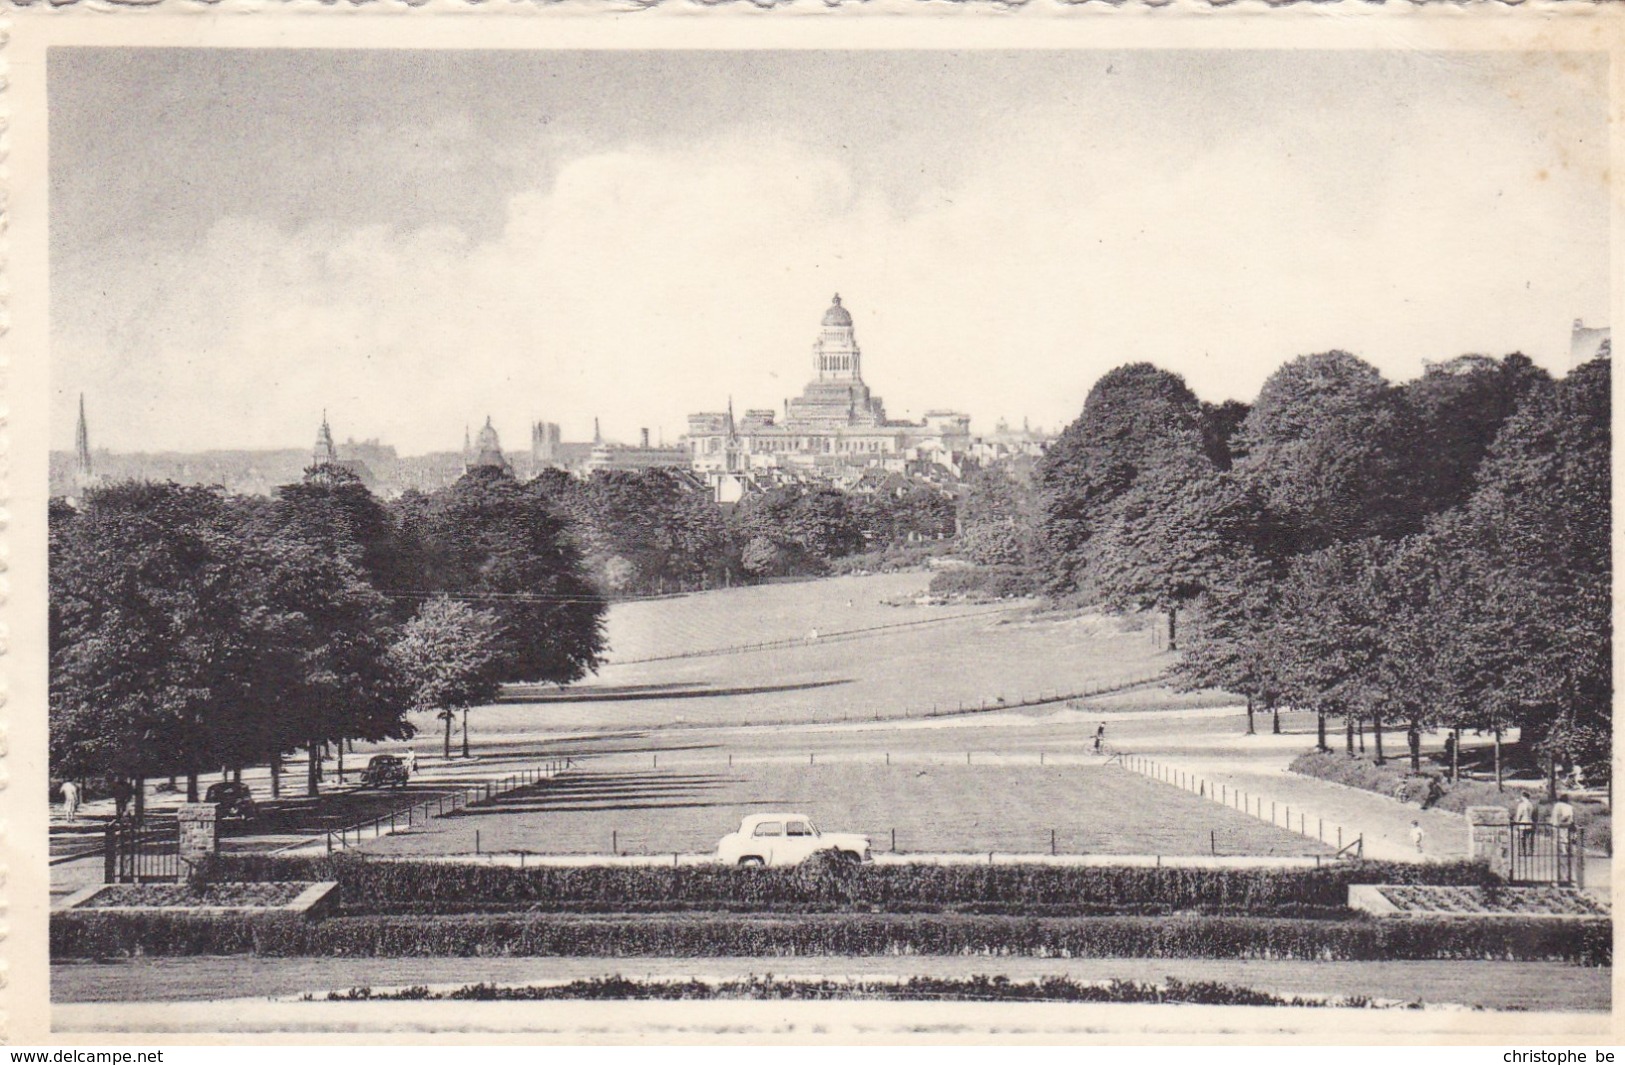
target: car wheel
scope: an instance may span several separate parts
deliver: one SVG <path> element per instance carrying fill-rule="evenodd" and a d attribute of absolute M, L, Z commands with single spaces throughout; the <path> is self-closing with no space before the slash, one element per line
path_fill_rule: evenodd
<path fill-rule="evenodd" d="M 738 865 L 742 867 L 761 867 L 765 865 L 764 860 L 758 856 L 747 856 L 739 859 Z"/>

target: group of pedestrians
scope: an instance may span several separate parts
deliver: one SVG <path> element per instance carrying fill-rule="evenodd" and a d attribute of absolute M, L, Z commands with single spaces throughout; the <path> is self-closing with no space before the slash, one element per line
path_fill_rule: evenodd
<path fill-rule="evenodd" d="M 1530 856 L 1535 852 L 1538 820 L 1538 808 L 1528 795 L 1524 794 L 1519 799 L 1511 815 L 1511 824 L 1516 836 L 1519 852 Z M 1566 798 L 1560 797 L 1551 807 L 1547 815 L 1547 823 L 1553 830 L 1557 853 L 1568 853 L 1576 811 Z M 1426 834 L 1418 819 L 1412 819 L 1409 835 L 1417 854 L 1424 853 Z"/>
<path fill-rule="evenodd" d="M 77 781 L 67 780 L 60 785 L 65 818 L 71 823 L 77 821 L 80 808 L 85 800 L 84 788 Z M 107 784 L 107 791 L 115 800 L 115 818 L 121 820 L 125 817 L 135 793 L 133 785 L 126 779 L 119 777 L 110 779 Z"/>

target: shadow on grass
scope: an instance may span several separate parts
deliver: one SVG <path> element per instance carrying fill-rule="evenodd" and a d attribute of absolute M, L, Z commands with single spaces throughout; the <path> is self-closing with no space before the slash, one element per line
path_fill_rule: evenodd
<path fill-rule="evenodd" d="M 739 686 L 730 687 L 652 686 L 657 690 L 644 690 L 644 686 L 630 686 L 615 688 L 589 688 L 531 695 L 522 697 L 510 695 L 499 696 L 498 703 L 546 704 L 695 699 L 803 691 L 854 683 L 850 677 L 793 684 Z"/>

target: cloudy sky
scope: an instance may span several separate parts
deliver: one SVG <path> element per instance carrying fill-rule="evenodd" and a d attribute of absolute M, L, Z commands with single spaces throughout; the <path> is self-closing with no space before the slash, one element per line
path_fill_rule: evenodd
<path fill-rule="evenodd" d="M 524 444 L 530 419 L 560 421 L 567 439 L 586 439 L 598 414 L 609 437 L 632 440 L 642 425 L 675 439 L 690 411 L 782 405 L 808 378 L 818 320 L 835 290 L 854 314 L 867 379 L 895 417 L 958 407 L 986 429 L 999 417 L 1056 427 L 1075 416 L 1092 381 L 1115 364 L 1145 359 L 1181 372 L 1204 399 L 1248 398 L 1282 359 L 1337 347 L 1362 355 L 1397 380 L 1417 375 L 1425 359 L 1518 350 L 1563 371 L 1570 322 L 1607 320 L 1606 59 L 1589 55 L 1177 52 L 527 53 L 56 49 L 49 56 L 54 446 L 71 447 L 75 397 L 87 393 L 96 445 L 126 450 L 307 446 L 324 407 L 340 437 L 379 437 L 409 453 L 460 447 L 464 426 L 492 415 L 510 445 Z"/>

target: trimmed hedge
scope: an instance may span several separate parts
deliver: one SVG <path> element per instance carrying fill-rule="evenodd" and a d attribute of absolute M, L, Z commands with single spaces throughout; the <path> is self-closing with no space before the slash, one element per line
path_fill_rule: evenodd
<path fill-rule="evenodd" d="M 741 999 L 764 1000 L 853 1000 L 916 1001 L 961 1000 L 1008 1002 L 1129 1003 L 1322 1007 L 1334 1004 L 1323 998 L 1278 995 L 1220 982 L 1200 981 L 1186 982 L 1171 978 L 1162 985 L 1115 979 L 1103 984 L 1055 976 L 1033 981 L 1014 981 L 1002 976 L 979 975 L 966 978 L 912 977 L 905 981 L 862 979 L 783 979 L 770 976 L 718 981 L 686 980 L 639 980 L 618 976 L 570 981 L 564 984 L 511 986 L 482 983 L 447 991 L 433 991 L 422 985 L 380 992 L 364 987 L 326 994 L 324 1001 L 415 1001 L 698 1000 Z M 1370 1006 L 1369 998 L 1335 1000 L 1338 1005 Z"/>
<path fill-rule="evenodd" d="M 51 950 L 53 959 L 216 954 L 373 957 L 458 956 L 736 957 L 933 955 L 1360 960 L 1477 960 L 1560 961 L 1607 966 L 1612 958 L 1611 920 L 1490 919 L 1317 920 L 1235 917 L 1182 917 L 1026 918 L 994 916 L 849 914 L 772 917 L 666 915 L 616 919 L 541 915 L 419 918 L 382 916 L 343 917 L 315 923 L 288 919 L 66 911 L 50 917 Z"/>
<path fill-rule="evenodd" d="M 1348 885 L 1366 883 L 1490 886 L 1500 882 L 1482 863 L 1347 862 L 1306 869 L 1243 869 L 1014 865 L 887 865 L 864 867 L 813 862 L 796 868 L 740 869 L 724 866 L 542 866 L 533 868 L 363 859 L 355 856 L 312 858 L 230 856 L 217 859 L 204 871 L 207 880 L 337 880 L 346 914 L 553 912 L 671 912 L 703 909 L 770 913 L 843 911 L 1007 913 L 1036 916 L 1201 912 L 1285 916 L 1345 916 Z"/>

